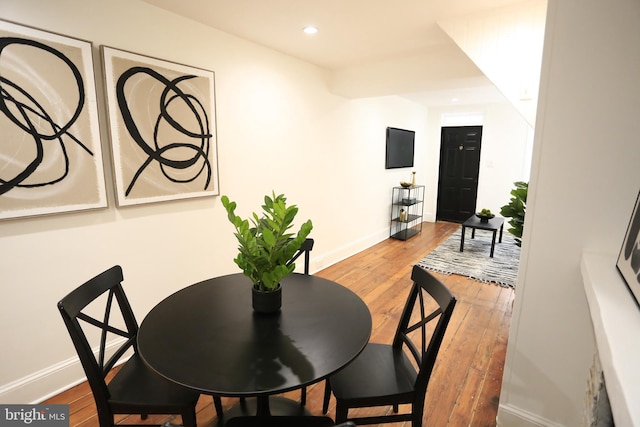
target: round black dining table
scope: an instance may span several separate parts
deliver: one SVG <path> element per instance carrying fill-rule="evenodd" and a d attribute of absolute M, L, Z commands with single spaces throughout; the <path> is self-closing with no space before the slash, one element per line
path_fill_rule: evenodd
<path fill-rule="evenodd" d="M 282 308 L 278 313 L 260 314 L 253 311 L 251 300 L 251 281 L 240 273 L 209 279 L 182 289 L 164 299 L 151 310 L 140 325 L 138 333 L 138 351 L 144 362 L 154 371 L 166 379 L 202 393 L 241 397 L 256 397 L 256 412 L 261 415 L 285 411 L 285 405 L 280 398 L 277 410 L 270 396 L 299 388 L 320 381 L 345 366 L 361 352 L 369 340 L 372 326 L 371 315 L 365 303 L 352 291 L 335 282 L 319 277 L 294 273 L 282 280 Z"/>

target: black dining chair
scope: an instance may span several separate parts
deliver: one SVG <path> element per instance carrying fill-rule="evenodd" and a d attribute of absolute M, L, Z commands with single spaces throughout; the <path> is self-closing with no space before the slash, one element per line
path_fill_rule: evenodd
<path fill-rule="evenodd" d="M 101 427 L 114 426 L 114 414 L 137 414 L 145 418 L 150 414 L 181 415 L 184 427 L 196 427 L 196 414 L 195 407 L 199 397 L 199 393 L 169 382 L 147 368 L 137 353 L 137 340 L 138 325 L 121 283 L 124 279 L 121 266 L 115 266 L 93 278 L 74 290 L 58 302 L 58 307 L 84 370 L 96 404 L 99 423 Z M 122 365 L 107 384 L 106 376 L 118 363 L 130 356 Z M 223 408 L 218 397 L 214 397 L 217 401 L 216 410 Z M 99 341 L 97 358 L 94 349 L 95 341 Z M 107 340 L 113 336 L 118 340 Z"/>
<path fill-rule="evenodd" d="M 344 422 L 348 419 L 358 424 L 372 424 L 410 421 L 413 427 L 421 427 L 424 404 L 427 388 L 446 329 L 457 301 L 447 287 L 431 274 L 418 266 L 414 266 L 412 272 L 413 285 L 400 318 L 392 345 L 369 343 L 355 360 L 326 381 L 323 409 L 323 413 L 327 414 L 331 393 L 336 397 L 336 423 Z M 373 407 L 392 406 L 394 412 L 388 415 L 353 417 L 348 417 L 348 411 L 353 408 Z M 408 412 L 399 413 L 400 404 L 410 404 L 412 409 Z"/>
<path fill-rule="evenodd" d="M 302 415 L 298 416 L 242 416 L 229 419 L 225 423 L 225 427 L 354 427 L 357 425 L 350 421 L 336 425 L 331 418 L 324 416 L 307 416 Z"/>

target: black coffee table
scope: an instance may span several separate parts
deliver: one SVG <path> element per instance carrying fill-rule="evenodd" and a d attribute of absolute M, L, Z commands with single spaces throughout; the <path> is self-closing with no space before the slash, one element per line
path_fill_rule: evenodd
<path fill-rule="evenodd" d="M 499 243 L 502 243 L 502 238 L 504 222 L 504 217 L 495 217 L 490 219 L 485 222 L 482 221 L 474 214 L 462 224 L 460 248 L 460 252 L 463 252 L 466 228 L 472 228 L 471 239 L 475 238 L 475 229 L 488 230 L 493 232 L 490 254 L 490 258 L 494 256 L 494 251 L 497 231 L 499 230 L 500 233 L 499 238 Z"/>
<path fill-rule="evenodd" d="M 242 397 L 256 397 L 243 406 L 240 413 L 258 415 L 301 413 L 299 403 L 269 396 L 300 388 L 324 379 L 352 361 L 364 348 L 370 336 L 372 325 L 371 315 L 365 303 L 352 291 L 334 282 L 315 276 L 292 274 L 283 280 L 282 310 L 275 314 L 258 314 L 253 312 L 251 302 L 251 281 L 242 274 L 233 274 L 203 281 L 172 294 L 153 308 L 140 325 L 138 336 L 139 355 L 152 370 L 171 381 L 206 394 Z"/>

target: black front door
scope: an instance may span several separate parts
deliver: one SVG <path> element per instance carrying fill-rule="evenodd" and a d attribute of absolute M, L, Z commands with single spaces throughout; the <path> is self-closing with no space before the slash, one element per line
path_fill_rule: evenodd
<path fill-rule="evenodd" d="M 458 127 L 443 127 L 441 133 L 440 168 L 439 175 L 436 219 L 445 221 L 458 222 L 463 222 L 475 213 L 479 170 L 480 154 L 482 131 L 482 126 L 462 126 Z"/>

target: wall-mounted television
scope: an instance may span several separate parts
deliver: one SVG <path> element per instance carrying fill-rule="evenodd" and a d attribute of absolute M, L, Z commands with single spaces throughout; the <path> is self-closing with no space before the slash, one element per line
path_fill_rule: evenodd
<path fill-rule="evenodd" d="M 386 132 L 386 157 L 385 168 L 388 169 L 396 168 L 413 167 L 414 161 L 415 131 L 408 130 L 391 127 L 387 127 Z"/>

